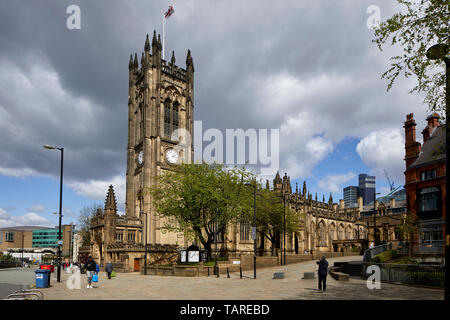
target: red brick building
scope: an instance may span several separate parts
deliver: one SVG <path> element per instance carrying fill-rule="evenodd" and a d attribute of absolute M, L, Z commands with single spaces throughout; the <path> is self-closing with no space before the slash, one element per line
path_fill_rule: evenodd
<path fill-rule="evenodd" d="M 407 119 L 404 126 L 405 130 L 405 159 L 406 164 L 405 179 L 405 187 L 407 195 L 407 207 L 408 213 L 418 218 L 419 226 L 419 231 L 416 244 L 413 249 L 415 253 L 444 253 L 444 245 L 446 200 L 445 153 L 445 126 L 439 125 L 439 115 L 435 113 L 427 117 L 427 126 L 422 130 L 423 140 L 423 145 L 416 141 L 416 124 L 412 113 L 407 115 Z"/>

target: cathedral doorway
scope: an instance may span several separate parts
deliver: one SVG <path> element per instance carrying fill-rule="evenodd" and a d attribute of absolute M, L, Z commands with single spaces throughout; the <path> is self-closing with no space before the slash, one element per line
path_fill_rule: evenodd
<path fill-rule="evenodd" d="M 139 258 L 135 258 L 134 261 L 134 270 L 132 271 L 136 272 L 139 272 L 140 270 L 140 260 Z"/>

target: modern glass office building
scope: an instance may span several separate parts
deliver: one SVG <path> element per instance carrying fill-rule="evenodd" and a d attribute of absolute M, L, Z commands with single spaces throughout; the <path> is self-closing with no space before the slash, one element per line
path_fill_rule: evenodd
<path fill-rule="evenodd" d="M 375 176 L 370 176 L 366 174 L 359 174 L 359 196 L 363 197 L 363 205 L 367 205 L 372 202 L 374 201 L 375 191 L 375 187 L 376 183 L 375 180 Z"/>
<path fill-rule="evenodd" d="M 34 248 L 47 247 L 56 248 L 58 244 L 58 230 L 56 229 L 43 229 L 39 230 L 33 230 L 33 236 L 32 247 Z"/>
<path fill-rule="evenodd" d="M 344 202 L 346 207 L 355 207 L 358 205 L 357 201 L 359 188 L 356 186 L 348 186 L 343 189 L 344 198 Z"/>

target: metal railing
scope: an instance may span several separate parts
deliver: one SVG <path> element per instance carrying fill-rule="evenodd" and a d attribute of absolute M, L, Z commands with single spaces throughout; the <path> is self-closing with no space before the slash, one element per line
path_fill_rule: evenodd
<path fill-rule="evenodd" d="M 386 251 L 392 249 L 392 243 L 388 243 L 390 244 L 384 244 L 376 246 L 373 247 L 366 250 L 365 250 L 363 258 L 363 262 L 366 263 L 370 261 L 373 257 Z"/>
<path fill-rule="evenodd" d="M 403 284 L 426 287 L 439 288 L 444 288 L 445 280 L 445 265 L 424 265 L 400 264 L 378 263 L 367 263 L 365 266 L 365 271 L 369 265 L 375 265 L 379 267 L 381 272 L 381 281 L 383 282 Z M 367 277 L 370 274 L 366 274 Z"/>
<path fill-rule="evenodd" d="M 41 290 L 31 289 L 26 289 L 24 290 L 19 290 L 15 291 L 7 296 L 4 300 L 44 300 L 44 295 Z"/>

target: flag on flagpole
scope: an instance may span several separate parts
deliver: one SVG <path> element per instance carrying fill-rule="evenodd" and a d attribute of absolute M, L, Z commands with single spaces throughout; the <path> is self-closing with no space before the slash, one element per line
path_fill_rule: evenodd
<path fill-rule="evenodd" d="M 170 5 L 167 11 L 164 15 L 165 20 L 166 19 L 171 16 L 174 12 L 173 6 L 171 5 Z"/>

